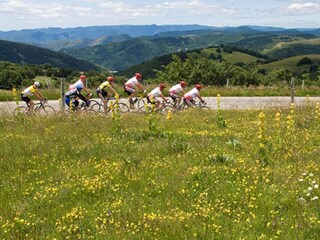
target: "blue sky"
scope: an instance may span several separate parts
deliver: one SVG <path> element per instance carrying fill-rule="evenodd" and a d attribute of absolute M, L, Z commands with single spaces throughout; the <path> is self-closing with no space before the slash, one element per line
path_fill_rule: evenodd
<path fill-rule="evenodd" d="M 162 25 L 167 24 L 197 24 L 213 26 L 232 26 L 251 25 L 272 26 L 290 28 L 320 28 L 320 0 L 268 0 L 264 1 L 254 0 L 175 0 L 164 0 L 160 1 L 156 0 L 118 0 L 59 0 L 55 1 L 43 0 L 0 0 L 0 31 L 55 27 L 60 27 L 64 28 L 82 26 L 133 24 L 131 25 L 154 24 Z"/>

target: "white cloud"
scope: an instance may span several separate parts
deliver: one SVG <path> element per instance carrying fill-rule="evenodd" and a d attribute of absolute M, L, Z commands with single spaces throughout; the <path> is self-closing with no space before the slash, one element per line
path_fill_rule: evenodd
<path fill-rule="evenodd" d="M 215 13 L 224 13 L 231 14 L 236 11 L 232 8 L 227 8 L 212 4 L 207 4 L 200 1 L 170 1 L 172 2 L 167 2 L 144 5 L 145 6 L 139 6 L 131 4 L 127 4 L 122 2 L 103 2 L 98 5 L 106 11 L 106 10 L 110 13 L 124 14 L 128 17 L 158 16 L 171 16 L 174 14 L 182 14 L 184 15 L 189 14 L 190 18 L 194 15 L 211 15 Z"/>
<path fill-rule="evenodd" d="M 76 16 L 80 16 L 84 13 L 88 14 L 92 12 L 91 8 L 85 7 L 71 6 L 55 3 L 44 3 L 38 4 L 31 1 L 15 0 L 6 0 L 0 4 L 0 12 L 6 13 L 8 14 L 19 15 L 19 16 L 23 15 L 27 18 L 61 18 L 75 15 Z"/>
<path fill-rule="evenodd" d="M 320 14 L 320 3 L 318 2 L 312 1 L 314 2 L 296 2 L 292 3 L 287 7 L 287 11 L 291 13 L 295 13 L 299 14 L 304 13 L 311 13 Z"/>
<path fill-rule="evenodd" d="M 129 0 L 59 0 L 52 1 L 47 0 L 0 0 L 0 30 L 7 29 L 35 28 L 40 27 L 65 27 L 99 25 L 130 24 L 187 24 L 191 23 L 218 26 L 235 26 L 251 24 L 260 25 L 280 25 L 286 27 L 294 26 L 313 27 L 319 27 L 320 0 L 270 0 L 266 2 L 240 0 L 236 1 L 232 0 L 217 1 L 209 0 Z"/>

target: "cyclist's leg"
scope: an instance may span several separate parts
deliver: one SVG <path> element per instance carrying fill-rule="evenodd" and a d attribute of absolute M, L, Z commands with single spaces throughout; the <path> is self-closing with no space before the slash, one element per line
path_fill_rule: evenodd
<path fill-rule="evenodd" d="M 173 106 L 175 109 L 178 105 L 178 101 L 177 100 L 178 96 L 177 95 L 173 93 L 169 93 L 169 95 L 171 98 L 173 102 Z"/>
<path fill-rule="evenodd" d="M 177 101 L 178 107 L 180 105 L 182 98 L 182 96 L 178 96 L 178 103 Z"/>
<path fill-rule="evenodd" d="M 27 96 L 23 96 L 23 95 L 22 93 L 21 98 L 24 102 L 25 101 L 28 107 L 28 112 L 29 110 L 32 115 L 34 109 L 35 103 Z"/>
<path fill-rule="evenodd" d="M 194 106 L 193 101 L 193 99 L 184 98 L 184 102 L 186 103 L 188 107 L 193 107 Z"/>
<path fill-rule="evenodd" d="M 25 102 L 28 107 L 29 107 L 29 103 L 31 100 L 29 97 L 25 96 L 22 94 L 21 95 L 21 100 Z"/>
<path fill-rule="evenodd" d="M 31 100 L 29 97 L 25 96 L 24 97 L 22 93 L 21 96 L 21 100 L 25 102 L 27 106 L 28 107 L 24 107 L 22 106 L 17 108 L 19 108 L 18 112 L 21 112 L 22 109 L 24 109 L 23 112 L 25 114 L 30 114 L 31 112 L 30 113 L 30 108 L 29 103 Z"/>
<path fill-rule="evenodd" d="M 28 103 L 30 113 L 33 114 L 34 110 L 35 103 L 30 99 L 30 101 Z"/>
<path fill-rule="evenodd" d="M 108 98 L 106 98 L 107 94 L 108 94 L 107 92 L 102 90 L 103 91 L 98 90 L 100 91 L 97 90 L 97 93 L 99 97 L 101 100 L 105 114 L 107 111 L 107 106 Z"/>
<path fill-rule="evenodd" d="M 130 104 L 130 108 L 133 109 L 134 109 L 134 103 L 132 98 L 136 96 L 137 95 L 137 91 L 136 93 L 135 89 L 131 88 L 127 86 L 125 86 L 125 92 L 127 92 L 129 94 L 128 99 Z"/>
<path fill-rule="evenodd" d="M 130 105 L 131 108 L 134 109 L 134 102 L 132 98 L 133 98 L 138 95 L 137 94 L 137 93 L 134 89 L 133 93 L 132 91 L 128 98 Z"/>
<path fill-rule="evenodd" d="M 65 98 L 65 103 L 69 108 L 71 110 L 75 110 L 79 103 L 76 99 L 76 96 L 75 95 L 77 90 L 76 89 L 72 89 L 67 92 L 66 91 Z"/>
<path fill-rule="evenodd" d="M 87 98 L 82 95 L 80 91 L 79 92 L 77 89 L 76 94 L 82 101 L 87 102 Z"/>

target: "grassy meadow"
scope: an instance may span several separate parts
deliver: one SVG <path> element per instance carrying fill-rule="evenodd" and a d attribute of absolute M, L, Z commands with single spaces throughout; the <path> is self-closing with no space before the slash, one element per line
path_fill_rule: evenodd
<path fill-rule="evenodd" d="M 268 72 L 270 72 L 274 70 L 275 69 L 288 70 L 293 71 L 299 73 L 303 73 L 303 71 L 308 71 L 311 65 L 318 65 L 320 62 L 320 54 L 308 54 L 306 55 L 302 55 L 291 57 L 286 58 L 266 64 L 260 65 L 260 67 L 264 69 Z M 302 58 L 307 57 L 311 59 L 313 63 L 311 64 L 304 64 L 300 66 L 297 66 L 297 64 Z"/>
<path fill-rule="evenodd" d="M 308 103 L 304 108 L 273 109 L 260 111 L 203 111 L 191 110 L 165 115 L 148 115 L 136 114 L 105 116 L 81 116 L 75 115 L 39 117 L 24 117 L 0 116 L 0 138 L 1 143 L 0 166 L 0 239 L 320 239 L 320 202 L 319 198 L 320 154 L 320 105 Z"/>
<path fill-rule="evenodd" d="M 247 86 L 249 87 L 241 86 L 231 86 L 227 87 L 225 86 L 221 87 L 211 86 L 204 85 L 201 91 L 201 95 L 206 97 L 211 96 L 216 96 L 218 93 L 225 97 L 230 96 L 289 96 L 291 95 L 291 89 L 289 84 L 284 83 L 278 86 Z M 302 89 L 301 85 L 295 85 L 295 96 L 319 96 L 320 87 L 314 86 L 305 86 Z M 23 89 L 16 89 L 16 95 L 13 94 L 13 91 L 0 89 L 0 101 L 14 101 L 17 97 L 20 101 L 20 93 Z M 45 88 L 40 88 L 41 93 L 49 100 L 58 100 L 61 95 L 61 90 L 58 88 L 53 88 L 49 89 Z M 116 91 L 123 97 L 127 97 L 127 94 L 123 92 L 123 87 L 117 83 L 115 86 Z M 148 92 L 155 88 L 158 84 L 150 83 L 143 83 Z M 168 91 L 173 84 L 167 84 L 167 88 L 163 92 L 165 96 L 168 96 Z M 186 86 L 185 92 L 190 90 L 195 86 Z M 96 97 L 95 89 L 93 87 L 89 89 L 94 95 Z M 35 99 L 34 95 L 32 98 Z"/>

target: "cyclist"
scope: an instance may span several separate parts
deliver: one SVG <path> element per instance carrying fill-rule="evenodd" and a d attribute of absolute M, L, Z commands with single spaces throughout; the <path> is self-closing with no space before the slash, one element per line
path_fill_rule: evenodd
<path fill-rule="evenodd" d="M 124 91 L 129 95 L 128 99 L 130 103 L 130 108 L 133 109 L 134 109 L 134 101 L 131 99 L 137 95 L 137 93 L 135 90 L 136 85 L 145 95 L 146 91 L 142 84 L 138 81 L 142 79 L 142 75 L 140 73 L 136 73 L 135 76 L 126 81 L 126 82 L 124 85 Z"/>
<path fill-rule="evenodd" d="M 162 92 L 166 86 L 165 84 L 161 83 L 158 87 L 154 88 L 147 96 L 147 102 L 153 104 L 154 104 L 156 105 L 156 109 L 158 109 L 160 104 L 160 102 L 155 98 L 160 97 L 164 100 L 162 101 L 167 101 L 167 100 L 162 93 Z"/>
<path fill-rule="evenodd" d="M 90 102 L 87 98 L 82 95 L 81 92 L 83 89 L 91 98 L 92 94 L 90 92 L 84 85 L 85 82 L 87 77 L 85 75 L 81 75 L 79 80 L 75 83 L 69 86 L 68 91 L 65 95 L 65 102 L 69 107 L 70 105 L 71 98 L 73 98 L 73 99 L 72 103 L 74 108 L 77 108 L 79 104 L 78 98 L 79 100 L 79 97 L 82 101 L 86 102 L 87 106 L 89 106 Z"/>
<path fill-rule="evenodd" d="M 176 106 L 180 104 L 182 96 L 186 93 L 185 92 L 183 89 L 187 84 L 185 81 L 181 81 L 180 83 L 175 85 L 169 89 L 169 95 L 172 99 L 174 103 L 174 106 Z"/>
<path fill-rule="evenodd" d="M 33 112 L 34 107 L 35 103 L 28 97 L 34 95 L 41 101 L 46 101 L 46 100 L 43 96 L 38 89 L 40 87 L 40 83 L 38 82 L 34 82 L 33 85 L 30 86 L 21 92 L 21 99 L 26 102 L 27 106 L 28 106 L 31 113 Z"/>
<path fill-rule="evenodd" d="M 193 107 L 195 103 L 195 100 L 194 100 L 196 97 L 200 99 L 199 100 L 203 103 L 204 101 L 201 97 L 199 91 L 201 90 L 202 86 L 201 84 L 196 84 L 194 88 L 185 94 L 184 93 L 183 99 L 186 104 L 190 107 Z"/>
<path fill-rule="evenodd" d="M 107 112 L 107 103 L 109 99 L 110 98 L 107 98 L 112 96 L 110 92 L 111 91 L 115 96 L 119 96 L 119 94 L 114 90 L 113 86 L 115 79 L 113 76 L 109 76 L 108 78 L 107 76 L 107 81 L 103 82 L 96 90 L 96 92 L 99 98 L 102 100 L 103 104 L 104 112 Z M 109 92 L 106 90 L 110 90 Z"/>

